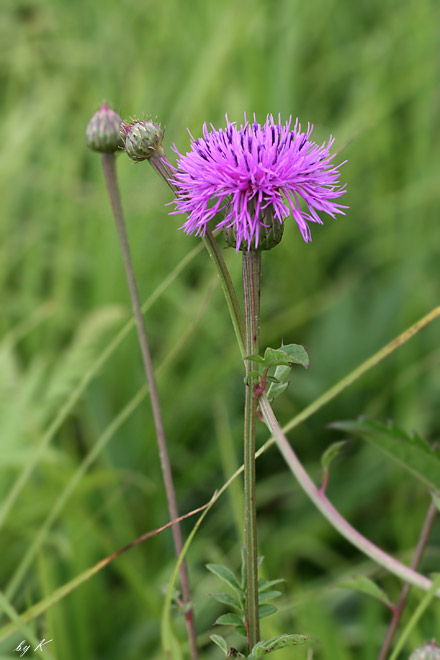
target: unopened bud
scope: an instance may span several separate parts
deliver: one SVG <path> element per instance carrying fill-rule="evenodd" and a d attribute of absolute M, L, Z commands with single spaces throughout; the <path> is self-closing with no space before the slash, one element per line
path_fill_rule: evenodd
<path fill-rule="evenodd" d="M 272 208 L 269 206 L 261 211 L 260 210 L 259 224 L 253 237 L 250 244 L 243 238 L 238 249 L 241 251 L 262 251 L 271 249 L 280 243 L 284 232 L 284 224 L 274 217 Z M 225 237 L 225 241 L 228 246 L 237 249 L 237 232 L 235 226 L 223 228 L 223 233 Z"/>
<path fill-rule="evenodd" d="M 149 159 L 157 153 L 163 151 L 162 146 L 164 135 L 164 131 L 160 125 L 149 120 L 149 121 L 136 122 L 132 124 L 122 124 L 122 128 L 121 133 L 125 141 L 125 149 L 128 156 L 133 160 L 138 162 Z"/>
<path fill-rule="evenodd" d="M 99 111 L 94 114 L 87 127 L 86 134 L 88 147 L 93 150 L 102 153 L 113 153 L 118 150 L 123 148 L 123 141 L 120 134 L 122 121 L 121 117 L 104 103 Z"/>
<path fill-rule="evenodd" d="M 414 650 L 409 659 L 410 660 L 440 660 L 440 646 L 439 648 L 434 640 L 424 646 Z"/>

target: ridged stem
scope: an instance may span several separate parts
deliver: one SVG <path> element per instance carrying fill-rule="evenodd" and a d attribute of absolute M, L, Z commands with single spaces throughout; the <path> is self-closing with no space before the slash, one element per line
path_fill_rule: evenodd
<path fill-rule="evenodd" d="M 256 510 L 255 492 L 256 488 L 255 449 L 257 397 L 254 391 L 255 377 L 249 374 L 256 369 L 256 363 L 246 360 L 245 408 L 244 415 L 244 496 L 245 518 L 245 554 L 247 582 L 246 587 L 246 625 L 250 652 L 260 639 L 259 626 L 258 599 L 258 556 Z M 261 252 L 252 251 L 244 251 L 242 258 L 245 319 L 245 349 L 247 355 L 259 355 L 260 308 Z"/>
<path fill-rule="evenodd" d="M 175 521 L 179 516 L 178 509 L 164 427 L 156 382 L 143 315 L 134 272 L 118 184 L 114 154 L 102 154 L 102 161 L 104 174 L 114 217 L 134 316 L 146 379 L 149 387 L 151 404 L 159 452 L 160 461 L 168 506 L 170 519 Z M 192 659 L 196 660 L 198 656 L 197 639 L 190 593 L 188 573 L 186 563 L 182 562 L 180 569 L 180 575 L 182 594 L 189 645 Z M 182 535 L 180 525 L 176 524 L 172 529 L 176 556 L 179 557 L 183 547 Z"/>

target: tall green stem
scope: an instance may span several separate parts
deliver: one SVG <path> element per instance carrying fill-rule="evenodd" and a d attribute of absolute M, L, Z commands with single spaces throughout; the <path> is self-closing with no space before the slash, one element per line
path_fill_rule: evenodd
<path fill-rule="evenodd" d="M 172 521 L 179 517 L 178 509 L 164 427 L 154 371 L 134 272 L 118 184 L 114 154 L 102 154 L 102 163 L 106 182 L 116 226 L 136 325 L 146 379 L 149 386 L 150 397 L 158 445 L 160 459 L 170 518 Z M 194 619 L 192 609 L 188 574 L 186 563 L 182 562 L 180 569 L 180 576 L 187 631 L 192 660 L 198 659 L 198 650 Z M 183 543 L 180 525 L 176 523 L 172 529 L 176 556 L 179 557 L 182 551 Z"/>
<path fill-rule="evenodd" d="M 250 373 L 256 369 L 255 363 L 246 360 L 246 369 L 244 432 L 244 488 L 245 510 L 245 546 L 247 583 L 246 598 L 246 616 L 249 650 L 259 641 L 258 588 L 258 557 L 255 492 L 256 488 L 255 453 L 255 444 L 257 397 L 254 391 L 255 379 Z M 259 354 L 260 304 L 261 252 L 252 251 L 248 252 L 243 251 L 243 278 L 245 321 L 245 347 L 247 356 Z"/>

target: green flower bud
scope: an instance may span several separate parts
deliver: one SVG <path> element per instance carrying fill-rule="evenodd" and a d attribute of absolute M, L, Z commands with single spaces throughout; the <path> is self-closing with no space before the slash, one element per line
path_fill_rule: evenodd
<path fill-rule="evenodd" d="M 429 643 L 424 646 L 417 649 L 411 654 L 409 660 L 440 660 L 440 649 L 437 645 L 434 639 L 433 641 Z"/>
<path fill-rule="evenodd" d="M 250 244 L 243 238 L 238 249 L 241 251 L 261 251 L 271 249 L 280 243 L 284 232 L 284 224 L 275 218 L 271 207 L 269 206 L 260 212 L 258 226 Z M 236 227 L 232 226 L 223 228 L 223 233 L 225 237 L 225 241 L 228 246 L 236 248 Z M 256 238 L 258 234 L 258 243 L 256 246 Z"/>
<path fill-rule="evenodd" d="M 164 136 L 164 131 L 160 125 L 149 120 L 148 121 L 136 122 L 132 124 L 122 124 L 122 129 L 121 133 L 125 140 L 125 149 L 128 156 L 133 160 L 138 162 L 149 159 L 157 153 L 163 151 L 162 145 Z"/>
<path fill-rule="evenodd" d="M 122 119 L 118 114 L 108 107 L 105 101 L 99 111 L 94 114 L 87 127 L 86 134 L 88 148 L 101 153 L 113 153 L 118 150 L 123 148 L 123 141 L 120 133 L 121 129 Z"/>

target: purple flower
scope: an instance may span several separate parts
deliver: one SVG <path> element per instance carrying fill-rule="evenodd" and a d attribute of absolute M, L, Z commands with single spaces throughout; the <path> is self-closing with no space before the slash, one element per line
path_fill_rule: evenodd
<path fill-rule="evenodd" d="M 227 129 L 208 129 L 205 122 L 203 129 L 203 138 L 195 139 L 191 136 L 191 150 L 183 156 L 173 147 L 178 156 L 174 177 L 171 181 L 176 189 L 176 209 L 172 213 L 187 213 L 189 217 L 182 227 L 189 234 L 204 235 L 208 224 L 219 212 L 224 211 L 224 216 L 217 220 L 216 229 L 233 228 L 236 233 L 237 252 L 243 241 L 247 248 L 258 247 L 259 229 L 266 226 L 267 218 L 274 217 L 280 224 L 291 212 L 306 242 L 311 241 L 309 221 L 323 224 L 317 212 L 322 211 L 333 217 L 347 208 L 333 201 L 345 193 L 345 185 L 338 188 L 339 165 L 333 166 L 330 151 L 334 138 L 320 146 L 310 140 L 313 128 L 310 124 L 306 132 L 302 132 L 298 119 L 291 129 L 292 117 L 283 126 L 279 116 L 277 124 L 270 114 L 263 125 L 247 122 L 239 127 L 226 116 Z M 303 199 L 308 210 L 300 210 L 299 196 Z"/>

